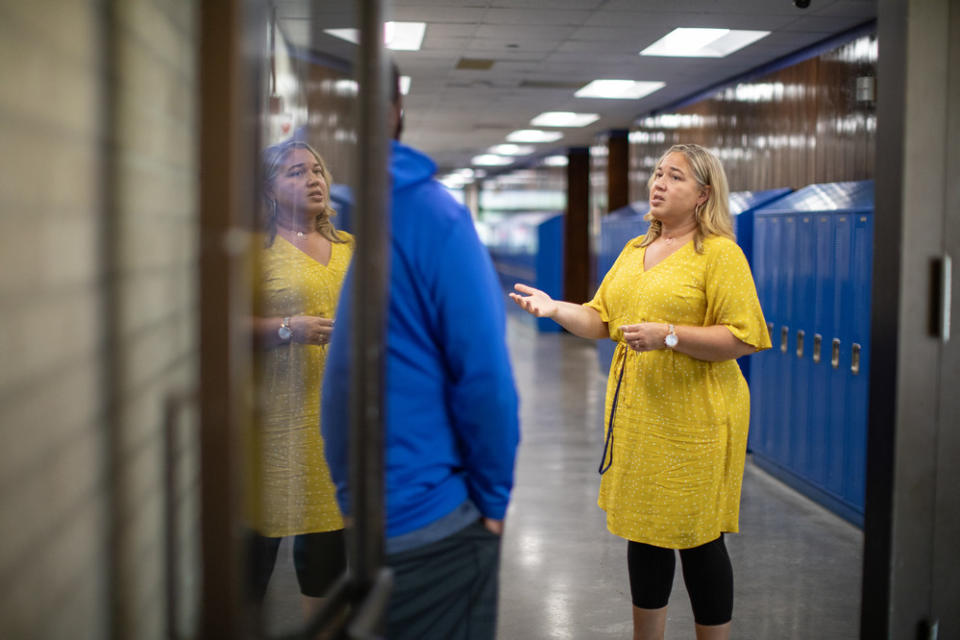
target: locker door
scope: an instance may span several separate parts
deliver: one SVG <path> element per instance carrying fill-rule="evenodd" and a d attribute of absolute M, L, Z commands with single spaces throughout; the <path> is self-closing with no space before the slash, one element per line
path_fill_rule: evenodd
<path fill-rule="evenodd" d="M 754 259 L 753 239 L 754 235 L 755 219 L 755 212 L 751 209 L 733 217 L 735 234 L 738 244 L 741 248 L 749 264 L 752 266 Z M 737 360 L 738 364 L 745 379 L 749 385 L 751 376 L 752 360 L 751 356 L 744 356 Z"/>
<path fill-rule="evenodd" d="M 781 228 L 779 261 L 780 265 L 777 295 L 780 309 L 779 344 L 780 348 L 777 368 L 780 375 L 778 387 L 778 417 L 776 427 L 779 433 L 776 459 L 785 466 L 795 470 L 791 449 L 793 445 L 793 434 L 798 427 L 794 418 L 795 400 L 794 375 L 792 357 L 794 342 L 792 335 L 797 322 L 794 292 L 797 278 L 797 214 L 788 214 L 783 216 Z"/>
<path fill-rule="evenodd" d="M 830 461 L 835 453 L 829 439 L 831 429 L 830 410 L 832 393 L 830 360 L 832 336 L 836 335 L 836 317 L 834 271 L 835 267 L 835 216 L 830 213 L 815 214 L 814 316 L 810 348 L 811 387 L 809 420 L 811 432 L 811 477 L 818 486 L 827 489 L 830 472 Z"/>
<path fill-rule="evenodd" d="M 834 310 L 836 318 L 833 333 L 830 337 L 828 369 L 828 378 L 831 386 L 830 409 L 830 431 L 828 435 L 828 444 L 830 451 L 827 484 L 828 489 L 837 496 L 843 496 L 846 459 L 847 423 L 846 408 L 849 401 L 848 378 L 846 371 L 849 366 L 849 358 L 845 356 L 849 349 L 848 325 L 852 314 L 853 290 L 851 257 L 852 237 L 852 226 L 850 214 L 836 214 L 834 254 Z"/>
<path fill-rule="evenodd" d="M 862 513 L 865 501 L 865 478 L 869 361 L 873 237 L 873 216 L 869 212 L 852 215 L 853 230 L 852 237 L 852 310 L 850 326 L 850 344 L 848 348 L 848 365 L 846 372 L 849 393 L 847 429 L 844 499 Z"/>
<path fill-rule="evenodd" d="M 771 335 L 773 346 L 769 360 L 769 376 L 764 403 L 766 407 L 766 451 L 769 458 L 776 461 L 781 461 L 781 444 L 784 440 L 784 427 L 782 417 L 782 407 L 784 400 L 784 378 L 782 365 L 783 359 L 780 349 L 780 327 L 783 320 L 784 308 L 782 291 L 783 287 L 782 275 L 785 270 L 782 252 L 784 217 L 780 215 L 771 215 L 769 219 L 769 232 L 766 245 L 768 253 L 769 293 L 773 330 Z"/>
<path fill-rule="evenodd" d="M 809 415 L 811 396 L 811 361 L 810 353 L 815 297 L 814 276 L 815 254 L 815 218 L 811 213 L 795 215 L 796 241 L 796 255 L 794 263 L 793 305 L 793 319 L 791 329 L 792 349 L 786 354 L 790 364 L 792 387 L 791 424 L 791 466 L 801 476 L 812 481 L 811 470 L 811 432 Z"/>
<path fill-rule="evenodd" d="M 754 453 L 767 454 L 766 442 L 768 423 L 767 409 L 769 405 L 765 402 L 769 388 L 768 373 L 770 366 L 770 359 L 773 354 L 771 349 L 750 356 L 752 375 L 748 381 L 751 395 L 751 415 L 748 442 L 749 447 Z M 759 214 L 755 219 L 752 270 L 762 310 L 768 324 L 771 317 L 769 265 L 768 263 L 769 219 Z"/>

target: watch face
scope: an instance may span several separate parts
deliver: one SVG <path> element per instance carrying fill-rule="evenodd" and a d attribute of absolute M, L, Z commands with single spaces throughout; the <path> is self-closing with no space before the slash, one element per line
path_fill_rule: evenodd
<path fill-rule="evenodd" d="M 665 342 L 666 346 L 671 348 L 675 347 L 678 343 L 678 339 L 677 335 L 673 334 L 668 334 L 665 338 Z"/>
<path fill-rule="evenodd" d="M 292 335 L 292 331 L 289 327 L 281 326 L 278 330 L 279 337 L 283 340 L 289 340 Z"/>

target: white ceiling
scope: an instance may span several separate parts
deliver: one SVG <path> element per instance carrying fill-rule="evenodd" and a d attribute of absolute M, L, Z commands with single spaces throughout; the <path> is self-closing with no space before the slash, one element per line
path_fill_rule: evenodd
<path fill-rule="evenodd" d="M 561 129 L 565 138 L 548 145 L 537 145 L 537 155 L 578 145 L 589 146 L 597 133 L 614 128 L 628 128 L 636 117 L 667 106 L 730 78 L 876 18 L 876 0 L 810 0 L 809 9 L 799 9 L 789 0 L 394 0 L 389 20 L 427 22 L 422 50 L 392 52 L 403 74 L 412 77 L 411 89 L 405 100 L 405 142 L 432 155 L 442 170 L 468 166 L 470 158 L 505 140 L 510 131 L 530 127 L 529 120 L 546 110 L 599 112 L 601 120 L 584 129 Z M 355 55 L 356 46 L 323 33 L 323 29 L 356 27 L 354 3 L 348 0 L 276 0 L 277 16 L 285 33 L 298 47 L 313 48 L 349 60 Z M 723 59 L 640 57 L 638 52 L 677 27 L 713 27 L 772 31 L 769 36 Z M 665 81 L 666 87 L 640 100 L 611 100 L 573 97 L 575 89 L 597 78 Z M 494 59 L 490 70 L 456 70 L 460 57 Z"/>

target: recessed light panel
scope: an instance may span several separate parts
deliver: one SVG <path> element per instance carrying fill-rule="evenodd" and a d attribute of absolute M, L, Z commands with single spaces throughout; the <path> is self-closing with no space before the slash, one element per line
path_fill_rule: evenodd
<path fill-rule="evenodd" d="M 545 143 L 554 142 L 562 138 L 563 134 L 559 132 L 537 130 L 535 129 L 525 129 L 515 131 L 507 135 L 506 140 L 510 142 L 523 143 Z"/>
<path fill-rule="evenodd" d="M 506 144 L 494 145 L 489 150 L 489 152 L 494 154 L 510 156 L 518 156 L 527 155 L 532 153 L 537 149 L 533 146 L 528 145 Z"/>
<path fill-rule="evenodd" d="M 576 91 L 575 96 L 585 98 L 626 99 L 639 99 L 656 91 L 665 86 L 665 82 L 640 81 L 613 79 L 599 79 L 593 81 Z"/>
<path fill-rule="evenodd" d="M 531 124 L 535 126 L 564 127 L 583 127 L 596 122 L 599 118 L 599 114 L 567 112 L 560 111 L 556 112 L 547 112 L 543 113 L 531 120 Z"/>
<path fill-rule="evenodd" d="M 387 48 L 394 50 L 415 51 L 420 49 L 425 33 L 426 23 L 420 22 L 386 22 L 384 26 L 384 42 Z M 352 28 L 342 29 L 325 29 L 324 32 L 330 35 L 350 42 L 354 44 L 359 44 L 359 35 L 357 30 Z"/>
<path fill-rule="evenodd" d="M 545 166 L 558 167 L 568 166 L 568 157 L 561 155 L 552 155 L 544 158 L 543 163 Z"/>
<path fill-rule="evenodd" d="M 482 154 L 472 157 L 471 164 L 475 166 L 502 166 L 512 164 L 514 159 L 493 154 Z"/>
<path fill-rule="evenodd" d="M 724 57 L 768 35 L 770 31 L 764 31 L 694 28 L 677 28 L 642 51 L 639 55 L 678 57 Z"/>

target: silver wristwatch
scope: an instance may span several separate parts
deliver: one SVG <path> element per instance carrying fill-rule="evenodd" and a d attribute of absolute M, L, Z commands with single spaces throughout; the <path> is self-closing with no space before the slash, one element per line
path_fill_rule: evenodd
<path fill-rule="evenodd" d="M 678 337 L 675 330 L 675 326 L 672 324 L 668 324 L 668 333 L 665 337 L 664 342 L 667 348 L 672 349 L 676 347 L 678 343 Z"/>
<path fill-rule="evenodd" d="M 292 337 L 293 333 L 292 328 L 291 330 L 290 325 L 291 317 L 283 317 L 281 324 L 277 331 L 279 338 L 284 341 L 288 341 Z"/>

